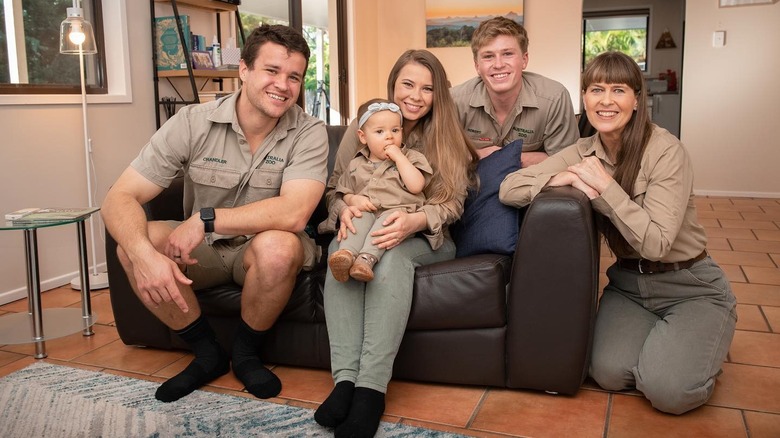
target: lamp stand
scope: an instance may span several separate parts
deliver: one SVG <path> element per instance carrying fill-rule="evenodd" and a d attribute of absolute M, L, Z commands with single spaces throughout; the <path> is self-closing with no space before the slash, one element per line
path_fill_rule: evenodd
<path fill-rule="evenodd" d="M 85 78 L 84 55 L 81 44 L 79 44 L 79 58 L 82 106 L 84 139 L 85 157 L 87 181 L 88 201 L 89 207 L 94 207 L 92 187 L 92 175 L 91 158 L 92 154 L 91 143 L 89 137 L 87 110 L 87 100 Z M 109 286 L 107 273 L 98 273 L 97 269 L 95 235 L 95 225 L 94 214 L 89 216 L 90 226 L 90 233 L 92 256 L 92 272 L 89 276 L 89 289 L 94 290 L 107 288 Z M 71 281 L 71 287 L 76 290 L 81 290 L 81 278 L 78 276 Z"/>

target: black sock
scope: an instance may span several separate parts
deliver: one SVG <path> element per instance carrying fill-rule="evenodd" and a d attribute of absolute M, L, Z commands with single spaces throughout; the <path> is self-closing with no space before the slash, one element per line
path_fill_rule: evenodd
<path fill-rule="evenodd" d="M 335 438 L 370 438 L 374 436 L 379 426 L 380 420 L 385 408 L 385 394 L 372 389 L 361 387 L 356 387 L 349 413 L 344 422 L 335 429 Z"/>
<path fill-rule="evenodd" d="M 183 329 L 175 331 L 192 349 L 195 356 L 194 360 L 179 374 L 166 381 L 156 390 L 155 397 L 159 400 L 165 402 L 171 402 L 189 394 L 195 390 L 229 371 L 229 357 L 222 347 L 217 343 L 215 335 L 205 318 L 202 316 Z"/>
<path fill-rule="evenodd" d="M 354 391 L 354 383 L 349 381 L 341 381 L 335 385 L 335 387 L 327 398 L 316 411 L 314 415 L 315 421 L 319 424 L 326 427 L 336 427 L 344 421 L 349 413 Z"/>
<path fill-rule="evenodd" d="M 265 367 L 259 357 L 259 349 L 267 331 L 257 331 L 248 326 L 242 319 L 238 327 L 232 353 L 232 365 L 234 373 L 250 393 L 259 398 L 270 398 L 278 395 L 281 390 L 281 383 L 277 376 Z"/>

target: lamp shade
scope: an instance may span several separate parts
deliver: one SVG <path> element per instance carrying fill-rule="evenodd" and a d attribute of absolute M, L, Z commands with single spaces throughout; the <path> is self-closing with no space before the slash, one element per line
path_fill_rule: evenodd
<path fill-rule="evenodd" d="M 60 30 L 60 53 L 78 55 L 80 51 L 84 54 L 96 54 L 97 51 L 93 29 L 91 24 L 83 18 L 83 8 L 67 8 L 67 18 L 61 23 Z"/>

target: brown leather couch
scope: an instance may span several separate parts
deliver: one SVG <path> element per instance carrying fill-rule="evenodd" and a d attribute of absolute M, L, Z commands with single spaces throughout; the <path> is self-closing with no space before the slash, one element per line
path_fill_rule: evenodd
<path fill-rule="evenodd" d="M 472 256 L 417 268 L 415 278 L 413 303 L 407 330 L 395 363 L 394 378 L 446 383 L 534 389 L 573 395 L 586 377 L 597 298 L 599 247 L 589 199 L 573 188 L 558 188 L 542 192 L 526 210 L 514 258 L 497 255 Z M 324 255 L 318 269 L 300 274 L 290 301 L 267 339 L 263 355 L 267 363 L 329 369 L 329 348 L 322 296 L 326 265 Z M 107 234 L 106 248 L 111 300 L 118 332 L 124 344 L 169 349 L 188 348 L 178 337 L 146 310 L 133 292 L 116 257 L 116 242 Z M 203 313 L 210 321 L 224 346 L 229 348 L 240 313 L 240 288 L 235 284 L 198 292 Z M 145 207 L 150 220 L 182 219 L 182 184 L 178 181 Z M 332 159 L 345 127 L 328 127 Z M 325 215 L 324 203 L 313 216 L 311 224 L 317 224 Z M 325 249 L 332 235 L 316 237 Z"/>

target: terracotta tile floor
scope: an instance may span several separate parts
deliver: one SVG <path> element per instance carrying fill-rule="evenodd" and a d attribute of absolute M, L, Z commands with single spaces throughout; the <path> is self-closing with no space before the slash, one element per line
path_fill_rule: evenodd
<path fill-rule="evenodd" d="M 389 388 L 385 420 L 476 436 L 521 436 L 634 437 L 638 436 L 780 437 L 780 200 L 700 197 L 696 202 L 711 241 L 710 252 L 727 272 L 739 303 L 737 332 L 713 396 L 707 405 L 680 417 L 658 413 L 638 392 L 612 393 L 601 390 L 588 380 L 576 396 L 557 396 L 530 391 L 393 381 Z M 49 362 L 161 382 L 184 368 L 191 356 L 182 352 L 126 347 L 119 339 L 115 328 L 107 290 L 92 292 L 93 310 L 99 315 L 94 337 L 86 337 L 76 334 L 46 342 Z M 329 393 L 333 383 L 328 371 L 286 367 L 274 367 L 284 385 L 282 393 L 272 401 L 314 409 Z M 0 377 L 35 362 L 33 344 L 0 345 Z M 67 286 L 43 293 L 43 307 L 80 307 L 79 294 Z M 238 380 L 231 373 L 211 383 L 206 389 L 222 393 L 247 396 Z M 27 311 L 26 299 L 0 306 L 0 314 Z M 602 251 L 602 273 L 613 260 L 607 251 Z M 602 274 L 602 287 L 607 278 Z"/>

